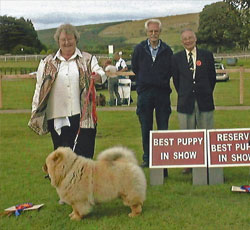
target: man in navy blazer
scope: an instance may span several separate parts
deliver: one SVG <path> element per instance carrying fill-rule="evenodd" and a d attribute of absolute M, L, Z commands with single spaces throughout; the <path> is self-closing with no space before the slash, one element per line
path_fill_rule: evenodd
<path fill-rule="evenodd" d="M 197 48 L 196 43 L 197 39 L 195 33 L 190 29 L 185 29 L 181 34 L 181 40 L 185 50 L 179 52 L 172 56 L 172 62 L 173 80 L 175 88 L 178 94 L 177 109 L 180 129 L 213 129 L 213 117 L 214 105 L 213 94 L 216 82 L 216 74 L 213 55 L 211 52 Z M 182 172 L 187 173 L 191 172 L 191 169 L 187 169 Z"/>
<path fill-rule="evenodd" d="M 170 95 L 172 91 L 170 87 L 171 69 L 171 57 L 173 53 L 170 47 L 160 39 L 161 27 L 161 22 L 157 19 L 150 19 L 145 22 L 145 27 L 148 39 L 141 42 L 135 47 L 132 58 L 132 69 L 136 76 L 136 81 L 138 98 L 137 103 L 137 113 L 141 126 L 143 150 L 143 160 L 142 167 L 149 167 L 149 138 L 150 130 L 153 130 L 153 117 L 155 111 L 155 116 L 158 130 L 168 130 L 168 123 L 171 112 Z M 165 176 L 167 175 L 167 171 L 165 169 Z"/>

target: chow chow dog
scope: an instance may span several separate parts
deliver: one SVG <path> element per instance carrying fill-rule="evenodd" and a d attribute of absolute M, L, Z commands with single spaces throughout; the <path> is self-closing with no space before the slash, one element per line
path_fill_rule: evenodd
<path fill-rule="evenodd" d="M 131 213 L 129 213 L 129 217 L 134 217 L 138 215 L 142 212 L 142 206 L 146 196 L 146 179 L 143 171 L 138 165 L 138 163 L 132 151 L 124 147 L 113 147 L 102 152 L 98 156 L 96 161 L 77 155 L 68 147 L 59 147 L 58 149 L 49 154 L 43 167 L 43 170 L 48 173 L 51 180 L 51 185 L 55 187 L 61 200 L 72 206 L 73 212 L 69 215 L 72 220 L 80 220 L 89 213 L 95 204 L 111 200 L 117 198 L 121 198 L 125 206 L 129 206 L 131 209 Z"/>

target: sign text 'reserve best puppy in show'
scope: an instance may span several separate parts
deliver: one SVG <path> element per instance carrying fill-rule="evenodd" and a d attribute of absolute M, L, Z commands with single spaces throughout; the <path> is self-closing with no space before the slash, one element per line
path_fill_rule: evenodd
<path fill-rule="evenodd" d="M 151 131 L 150 134 L 150 168 L 162 168 L 167 167 L 167 168 L 190 167 L 215 167 L 250 166 L 250 147 L 249 143 L 250 135 L 250 129 L 224 129 L 222 130 L 181 130 Z"/>
<path fill-rule="evenodd" d="M 250 147 L 249 143 L 250 135 L 250 129 L 229 129 L 225 130 L 221 129 L 222 130 L 208 130 L 208 161 L 209 167 L 221 167 L 244 166 L 250 166 Z"/>

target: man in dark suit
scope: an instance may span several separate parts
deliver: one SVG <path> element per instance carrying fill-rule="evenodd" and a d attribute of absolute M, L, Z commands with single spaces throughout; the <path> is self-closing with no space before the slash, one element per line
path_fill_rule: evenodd
<path fill-rule="evenodd" d="M 197 39 L 195 34 L 191 29 L 187 29 L 181 32 L 181 40 L 185 50 L 179 52 L 172 56 L 172 63 L 173 79 L 174 85 L 178 94 L 177 109 L 180 129 L 213 129 L 213 116 L 214 106 L 213 93 L 216 82 L 216 75 L 213 55 L 211 52 L 197 48 L 196 43 Z M 182 172 L 187 173 L 191 172 L 191 169 L 186 169 Z"/>
<path fill-rule="evenodd" d="M 145 27 L 148 39 L 142 42 L 135 47 L 132 58 L 132 69 L 136 76 L 136 81 L 138 98 L 137 103 L 137 113 L 141 126 L 143 149 L 143 160 L 142 167 L 149 167 L 149 136 L 150 132 L 153 128 L 153 122 L 154 110 L 158 130 L 168 130 L 168 125 L 169 117 L 171 113 L 170 98 L 171 90 L 170 86 L 171 70 L 171 57 L 173 53 L 170 47 L 160 39 L 161 27 L 161 22 L 157 19 L 150 19 L 145 22 Z M 165 170 L 165 177 L 167 174 L 167 170 Z"/>

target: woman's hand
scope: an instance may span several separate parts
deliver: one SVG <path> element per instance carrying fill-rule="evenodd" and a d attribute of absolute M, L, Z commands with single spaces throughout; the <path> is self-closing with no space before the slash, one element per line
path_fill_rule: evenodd
<path fill-rule="evenodd" d="M 92 72 L 91 75 L 91 79 L 94 79 L 94 83 L 102 83 L 102 81 L 101 77 L 98 73 L 94 72 Z"/>

